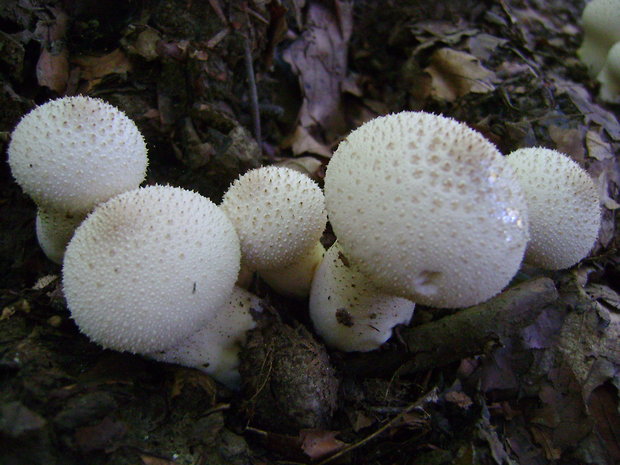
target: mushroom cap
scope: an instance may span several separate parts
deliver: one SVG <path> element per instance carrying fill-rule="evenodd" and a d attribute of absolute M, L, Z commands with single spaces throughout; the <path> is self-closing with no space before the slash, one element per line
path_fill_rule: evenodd
<path fill-rule="evenodd" d="M 123 192 L 137 188 L 144 178 L 147 164 L 147 149 L 143 138 L 136 126 L 123 112 L 99 99 L 82 96 L 74 96 L 54 100 L 38 107 L 23 117 L 13 132 L 8 150 L 10 167 L 13 175 L 24 191 L 41 207 L 52 210 L 87 214 L 95 205 Z"/>
<path fill-rule="evenodd" d="M 615 42 L 620 41 L 620 29 L 617 24 L 620 22 L 620 1 L 616 0 L 592 0 L 585 6 L 582 17 L 582 24 L 584 31 L 584 39 L 582 44 L 577 53 L 580 59 L 588 68 L 589 74 L 593 77 L 597 75 L 603 67 L 609 50 Z"/>
<path fill-rule="evenodd" d="M 239 361 L 239 351 L 246 339 L 246 333 L 257 325 L 251 313 L 262 311 L 262 303 L 259 297 L 239 287 L 235 286 L 227 301 L 206 324 L 176 345 L 165 350 L 151 353 L 150 357 L 156 360 L 199 369 L 211 375 L 217 380 L 231 388 L 238 388 L 240 384 L 240 375 L 238 371 Z"/>
<path fill-rule="evenodd" d="M 533 265 L 547 269 L 562 269 L 570 267 L 588 255 L 597 238 L 600 225 L 600 208 L 597 188 L 587 172 L 567 156 L 554 150 L 537 147 L 520 149 L 509 154 L 506 159 L 513 168 L 522 186 L 528 206 L 530 240 L 526 250 L 525 261 Z"/>
<path fill-rule="evenodd" d="M 35 223 L 37 239 L 42 250 L 49 259 L 58 264 L 62 264 L 65 249 L 74 232 L 77 227 L 84 219 L 86 215 L 80 214 L 73 214 L 48 210 L 39 208 L 37 214 Z"/>
<path fill-rule="evenodd" d="M 168 186 L 152 186 L 123 193 L 98 206 L 77 229 L 66 250 L 63 266 L 63 286 L 69 309 L 80 330 L 92 340 L 106 348 L 137 353 L 145 353 L 170 347 L 208 321 L 229 298 L 238 274 L 240 257 L 239 244 L 234 228 L 223 212 L 209 200 L 194 192 Z"/>
<path fill-rule="evenodd" d="M 323 193 L 317 184 L 307 176 L 292 169 L 274 166 L 268 166 L 248 171 L 233 183 L 225 194 L 221 206 L 234 225 L 239 236 L 243 263 L 250 268 L 257 270 L 280 268 L 291 264 L 311 251 L 320 238 L 326 225 L 326 216 Z"/>
<path fill-rule="evenodd" d="M 393 327 L 399 324 L 408 324 L 413 314 L 415 304 L 409 300 L 386 294 L 369 281 L 355 266 L 348 261 L 337 241 L 327 251 L 321 264 L 317 269 L 312 285 L 309 303 L 310 316 L 316 331 L 329 346 L 345 351 L 370 351 L 379 347 L 391 337 Z"/>
<path fill-rule="evenodd" d="M 325 196 L 330 222 L 346 255 L 384 292 L 407 298 L 417 303 L 438 307 L 465 307 L 488 299 L 504 289 L 519 268 L 527 241 L 527 216 L 525 200 L 513 171 L 494 145 L 477 132 L 450 118 L 422 112 L 403 112 L 373 119 L 355 130 L 340 144 L 328 165 L 325 180 Z"/>

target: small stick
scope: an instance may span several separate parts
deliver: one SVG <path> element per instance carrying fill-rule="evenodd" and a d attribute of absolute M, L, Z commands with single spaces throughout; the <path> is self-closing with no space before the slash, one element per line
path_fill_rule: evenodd
<path fill-rule="evenodd" d="M 433 388 L 433 389 L 409 405 L 391 420 L 368 436 L 357 442 L 347 446 L 320 462 L 316 465 L 325 465 L 362 446 L 378 436 L 401 420 L 406 414 L 417 408 L 420 408 L 429 403 L 437 401 L 438 397 L 437 392 L 437 388 Z"/>
<path fill-rule="evenodd" d="M 252 55 L 248 36 L 244 33 L 243 37 L 244 45 L 244 50 L 246 69 L 251 101 L 251 109 L 253 124 L 253 132 L 256 140 L 260 145 L 261 139 L 261 126 L 259 109 L 257 88 L 256 86 Z"/>

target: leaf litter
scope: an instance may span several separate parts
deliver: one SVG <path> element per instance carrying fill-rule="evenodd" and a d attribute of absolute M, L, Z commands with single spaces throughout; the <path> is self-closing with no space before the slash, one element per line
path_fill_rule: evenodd
<path fill-rule="evenodd" d="M 620 281 L 615 213 L 618 208 L 620 177 L 616 154 L 620 144 L 618 106 L 600 104 L 595 87 L 573 54 L 581 41 L 579 19 L 584 1 L 501 0 L 488 5 L 473 1 L 447 2 L 312 0 L 191 2 L 170 0 L 119 10 L 122 22 L 108 21 L 92 1 L 74 3 L 22 1 L 0 6 L 0 41 L 10 53 L 2 55 L 0 139 L 6 147 L 9 132 L 27 109 L 53 96 L 87 90 L 118 105 L 137 121 L 153 149 L 148 183 L 167 182 L 193 188 L 216 199 L 240 172 L 267 161 L 295 167 L 320 179 L 332 150 L 347 132 L 374 116 L 404 109 L 422 109 L 450 115 L 480 130 L 506 153 L 518 147 L 540 145 L 562 150 L 586 167 L 599 185 L 603 207 L 601 234 L 593 256 L 575 270 L 550 274 L 560 297 L 544 307 L 531 323 L 459 360 L 417 371 L 402 370 L 411 354 L 395 339 L 370 357 L 329 352 L 339 385 L 331 419 L 313 425 L 282 425 L 280 417 L 267 414 L 275 401 L 299 407 L 304 400 L 280 385 L 275 398 L 231 393 L 203 374 L 98 349 L 77 333 L 57 292 L 30 290 L 37 278 L 57 271 L 38 251 L 32 230 L 33 207 L 11 182 L 7 168 L 1 170 L 2 260 L 0 355 L 0 452 L 4 463 L 85 463 L 141 463 L 149 465 L 204 463 L 297 463 L 490 464 L 612 464 L 620 462 Z M 287 333 L 292 343 L 272 342 L 273 347 L 298 359 L 326 359 L 319 342 L 308 343 L 300 333 Z M 243 43 L 250 44 L 259 99 L 253 103 L 243 60 Z M 280 315 L 303 315 L 303 308 L 261 289 Z M 251 137 L 252 105 L 258 105 L 263 131 L 260 145 Z M 331 368 L 320 365 L 315 378 L 334 390 Z M 546 274 L 525 267 L 517 282 Z M 421 311 L 415 318 L 433 320 L 445 315 Z M 281 366 L 292 384 L 301 382 L 288 367 Z"/>

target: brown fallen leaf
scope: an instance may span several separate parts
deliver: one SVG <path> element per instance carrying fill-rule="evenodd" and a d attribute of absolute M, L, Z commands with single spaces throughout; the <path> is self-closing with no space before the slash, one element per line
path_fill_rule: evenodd
<path fill-rule="evenodd" d="M 132 67 L 131 63 L 125 53 L 120 48 L 102 56 L 83 56 L 74 58 L 73 61 L 81 70 L 81 79 L 86 80 L 86 88 L 81 90 L 85 92 L 90 90 L 100 83 L 103 78 L 109 75 L 116 74 L 125 74 L 131 71 Z"/>
<path fill-rule="evenodd" d="M 305 31 L 283 52 L 283 59 L 290 64 L 294 72 L 298 77 L 304 100 L 299 115 L 299 125 L 307 130 L 317 127 L 326 133 L 328 141 L 345 130 L 344 116 L 341 97 L 343 84 L 346 78 L 348 45 L 352 30 L 352 2 L 345 0 L 334 0 L 331 7 L 322 2 L 314 2 L 309 4 L 306 16 Z"/>
<path fill-rule="evenodd" d="M 432 96 L 451 102 L 469 93 L 486 93 L 494 90 L 495 74 L 480 64 L 477 58 L 467 53 L 448 48 L 442 48 L 433 53 L 430 60 L 430 64 L 425 70 L 432 78 Z"/>
<path fill-rule="evenodd" d="M 173 461 L 158 457 L 142 454 L 140 457 L 144 465 L 178 465 L 178 463 Z"/>
<path fill-rule="evenodd" d="M 295 129 L 294 133 L 287 137 L 282 144 L 282 148 L 291 148 L 294 155 L 300 155 L 304 153 L 313 153 L 327 157 L 331 157 L 332 152 L 328 146 L 320 142 L 310 134 L 307 128 L 300 125 Z"/>
<path fill-rule="evenodd" d="M 41 39 L 42 49 L 36 67 L 36 74 L 39 85 L 47 87 L 59 94 L 63 94 L 66 90 L 69 77 L 69 54 L 67 49 L 64 45 L 64 40 L 66 33 L 68 20 L 68 16 L 62 11 L 54 8 L 52 11 L 55 17 L 55 21 L 47 23 L 42 22 L 37 25 L 37 34 Z"/>
<path fill-rule="evenodd" d="M 340 433 L 336 431 L 308 430 L 302 430 L 300 433 L 300 438 L 302 442 L 301 447 L 305 454 L 313 460 L 316 460 L 341 450 L 346 444 L 335 437 Z"/>

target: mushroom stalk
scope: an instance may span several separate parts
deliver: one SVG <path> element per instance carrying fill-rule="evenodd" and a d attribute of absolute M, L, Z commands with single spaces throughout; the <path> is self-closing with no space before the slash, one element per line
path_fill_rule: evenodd
<path fill-rule="evenodd" d="M 408 324 L 413 314 L 415 304 L 406 299 L 387 294 L 376 286 L 353 265 L 349 261 L 337 241 L 330 247 L 315 274 L 309 301 L 310 316 L 316 331 L 329 346 L 345 351 L 370 351 L 376 349 L 389 339 L 395 326 L 399 324 Z"/>
<path fill-rule="evenodd" d="M 259 273 L 262 279 L 274 290 L 282 295 L 298 298 L 306 298 L 310 293 L 313 277 L 317 268 L 321 262 L 325 253 L 325 249 L 319 241 L 309 252 L 293 263 L 282 268 L 262 270 Z"/>

